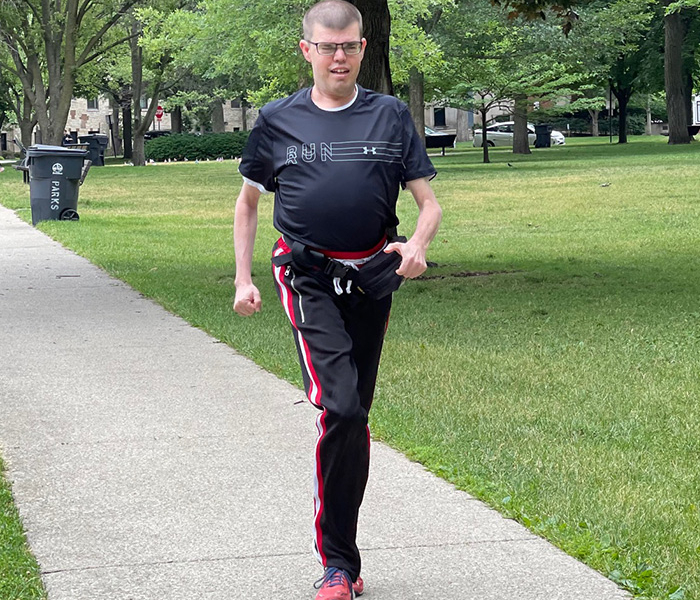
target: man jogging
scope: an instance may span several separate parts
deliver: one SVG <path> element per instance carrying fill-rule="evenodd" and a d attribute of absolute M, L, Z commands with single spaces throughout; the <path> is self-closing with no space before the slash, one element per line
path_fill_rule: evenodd
<path fill-rule="evenodd" d="M 324 569 L 316 600 L 349 600 L 363 592 L 360 555 L 356 543 L 358 514 L 365 490 L 369 466 L 369 430 L 367 424 L 392 297 L 402 278 L 415 278 L 426 270 L 426 251 L 439 226 L 442 212 L 428 181 L 436 174 L 405 105 L 394 98 L 355 85 L 366 45 L 359 10 L 344 0 L 323 0 L 309 9 L 303 20 L 304 39 L 298 44 L 313 70 L 314 86 L 263 107 L 249 138 L 239 170 L 245 179 L 236 203 L 234 233 L 236 267 L 234 311 L 248 317 L 261 309 L 260 293 L 252 281 L 251 270 L 260 193 L 275 192 L 273 225 L 282 235 L 273 247 L 272 270 L 278 295 L 292 326 L 308 399 L 320 410 L 317 420 L 318 438 L 315 451 L 315 552 Z M 398 187 L 406 186 L 417 203 L 419 215 L 415 232 L 409 240 L 395 239 Z"/>

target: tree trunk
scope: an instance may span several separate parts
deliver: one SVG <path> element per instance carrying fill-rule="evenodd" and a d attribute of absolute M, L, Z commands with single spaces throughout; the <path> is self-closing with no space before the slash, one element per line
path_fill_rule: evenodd
<path fill-rule="evenodd" d="M 139 39 L 141 32 L 141 25 L 135 17 L 132 21 L 132 36 L 130 40 L 131 52 L 131 62 L 133 105 L 133 136 L 132 161 L 135 166 L 146 166 L 144 135 L 153 122 L 162 89 L 163 72 L 166 65 L 160 64 L 154 71 L 153 80 L 150 84 L 150 89 L 146 90 L 143 81 L 143 51 L 139 43 Z M 148 97 L 148 106 L 144 115 L 141 105 L 141 99 L 144 95 Z"/>
<path fill-rule="evenodd" d="M 113 142 L 113 150 L 115 156 L 122 155 L 122 141 L 119 135 L 120 112 L 120 108 L 118 104 L 112 100 L 109 100 L 112 108 L 111 125 L 111 138 Z"/>
<path fill-rule="evenodd" d="M 513 154 L 531 154 L 529 143 L 527 124 L 527 97 L 523 95 L 516 95 L 514 99 L 515 104 L 514 117 Z"/>
<path fill-rule="evenodd" d="M 247 113 L 249 105 L 246 97 L 241 97 L 240 101 L 241 119 L 241 131 L 247 131 L 248 129 Z"/>
<path fill-rule="evenodd" d="M 628 143 L 627 134 L 627 107 L 631 94 L 631 90 L 620 90 L 616 97 L 618 101 L 618 117 L 619 123 L 618 130 L 618 144 L 624 144 Z"/>
<path fill-rule="evenodd" d="M 669 126 L 669 144 L 689 144 L 691 140 L 688 130 L 687 114 L 684 97 L 683 63 L 682 50 L 685 33 L 685 29 L 680 12 L 675 12 L 665 16 L 664 21 L 665 40 L 664 57 L 664 65 L 666 100 Z"/>
<path fill-rule="evenodd" d="M 133 137 L 132 161 L 135 166 L 145 166 L 145 142 L 143 133 L 139 134 L 135 133 Z"/>
<path fill-rule="evenodd" d="M 217 98 L 212 101 L 210 105 L 211 111 L 212 133 L 223 133 L 225 130 L 223 105 L 221 100 Z"/>
<path fill-rule="evenodd" d="M 152 123 L 158 103 L 160 94 L 162 90 L 162 71 L 157 73 L 149 91 L 150 98 L 148 106 L 144 115 L 140 106 L 140 100 L 141 94 L 137 97 L 134 93 L 134 112 L 136 113 L 134 117 L 132 159 L 135 166 L 145 166 L 146 162 L 145 153 L 145 144 L 144 135 Z M 143 90 L 142 82 L 139 77 L 138 89 Z M 141 69 L 142 67 L 142 62 L 138 62 Z"/>
<path fill-rule="evenodd" d="M 31 138 L 35 123 L 23 119 L 23 120 L 19 122 L 21 142 L 24 147 L 26 148 L 32 145 L 32 141 Z"/>
<path fill-rule="evenodd" d="M 63 27 L 56 27 L 53 3 L 43 2 L 41 23 L 43 36 L 45 65 L 48 87 L 48 95 L 41 85 L 44 96 L 43 108 L 47 111 L 40 119 L 44 143 L 52 145 L 61 145 L 75 84 L 76 64 L 76 36 L 77 6 L 66 5 L 65 20 Z"/>
<path fill-rule="evenodd" d="M 29 10 L 25 8 L 15 16 L 18 20 L 13 27 L 6 30 L 0 29 L 0 34 L 12 57 L 25 94 L 30 100 L 45 143 L 60 146 L 66 124 L 75 81 L 76 66 L 75 61 L 75 46 L 77 37 L 77 2 L 69 2 L 62 16 L 64 20 L 57 20 L 53 3 L 43 2 Z"/>
<path fill-rule="evenodd" d="M 171 133 L 182 133 L 182 108 L 178 106 L 171 111 Z"/>
<path fill-rule="evenodd" d="M 588 109 L 589 114 L 591 118 L 591 134 L 594 138 L 599 136 L 599 118 L 600 110 Z"/>
<path fill-rule="evenodd" d="M 9 32 L 0 28 L 0 34 L 4 43 L 11 55 L 18 75 L 21 82 L 24 94 L 31 104 L 36 122 L 39 126 L 48 130 L 49 124 L 49 113 L 47 103 L 47 93 L 44 83 L 43 69 L 37 57 L 44 54 L 44 50 L 34 44 L 34 38 L 30 35 L 26 41 L 11 36 Z M 21 23 L 21 29 L 31 33 L 31 26 L 25 15 Z M 22 55 L 19 50 L 24 44 L 27 48 L 26 57 Z M 23 138 L 23 144 L 31 146 L 31 138 L 27 144 Z"/>
<path fill-rule="evenodd" d="M 457 142 L 463 142 L 468 141 L 472 139 L 470 135 L 469 113 L 465 110 L 459 109 L 457 112 Z"/>
<path fill-rule="evenodd" d="M 391 77 L 389 57 L 389 39 L 391 20 L 387 0 L 351 0 L 361 13 L 363 17 L 364 35 L 368 42 L 357 82 L 362 86 L 381 93 L 393 95 L 393 87 Z"/>
<path fill-rule="evenodd" d="M 649 96 L 647 97 L 646 114 L 645 135 L 649 136 L 652 135 L 652 120 L 651 105 L 650 107 L 651 101 L 651 97 Z"/>
<path fill-rule="evenodd" d="M 130 103 L 122 106 L 123 139 L 123 157 L 130 160 L 133 156 L 132 133 L 132 120 L 131 107 Z"/>
<path fill-rule="evenodd" d="M 141 46 L 138 44 L 141 31 L 140 24 L 136 18 L 132 18 L 131 30 L 132 36 L 130 43 L 131 51 L 132 97 L 132 120 L 133 124 L 132 137 L 132 161 L 135 166 L 145 166 L 145 152 L 143 135 L 146 131 L 142 128 L 143 118 L 141 103 L 141 98 L 143 94 L 143 54 Z"/>
<path fill-rule="evenodd" d="M 487 141 L 487 130 L 486 126 L 488 109 L 484 109 L 479 111 L 481 116 L 482 124 L 482 137 L 483 163 L 490 163 L 489 154 L 489 147 Z"/>
<path fill-rule="evenodd" d="M 412 118 L 417 131 L 422 140 L 425 142 L 425 120 L 424 97 L 424 75 L 416 68 L 412 66 L 409 76 L 409 107 Z"/>
<path fill-rule="evenodd" d="M 26 148 L 32 145 L 31 134 L 37 122 L 33 114 L 32 104 L 25 94 L 22 99 L 21 106 L 18 104 L 15 111 L 20 130 L 20 136 L 22 145 Z"/>

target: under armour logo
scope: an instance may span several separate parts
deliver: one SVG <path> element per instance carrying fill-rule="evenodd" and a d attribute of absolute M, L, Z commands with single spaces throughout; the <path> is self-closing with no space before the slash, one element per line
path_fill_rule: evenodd
<path fill-rule="evenodd" d="M 373 147 L 369 148 L 365 146 L 364 145 L 363 150 L 365 155 L 369 154 L 370 152 L 374 155 L 376 155 L 376 147 Z"/>

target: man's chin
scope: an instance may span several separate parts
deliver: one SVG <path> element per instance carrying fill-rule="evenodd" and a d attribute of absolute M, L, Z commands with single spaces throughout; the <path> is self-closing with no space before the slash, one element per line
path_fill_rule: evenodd
<path fill-rule="evenodd" d="M 325 81 L 323 86 L 315 83 L 316 91 L 320 96 L 340 102 L 341 101 L 350 101 L 355 93 L 355 80 L 345 82 L 333 81 Z"/>
<path fill-rule="evenodd" d="M 332 85 L 330 90 L 333 95 L 340 98 L 345 98 L 354 95 L 355 85 L 355 81 L 349 79 L 346 81 L 337 81 Z"/>

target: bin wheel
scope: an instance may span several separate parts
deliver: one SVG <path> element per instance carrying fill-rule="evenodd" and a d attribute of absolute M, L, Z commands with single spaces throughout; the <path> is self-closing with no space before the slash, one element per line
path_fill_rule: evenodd
<path fill-rule="evenodd" d="M 76 210 L 72 209 L 66 209 L 60 213 L 60 220 L 77 221 L 79 220 L 79 216 Z"/>

